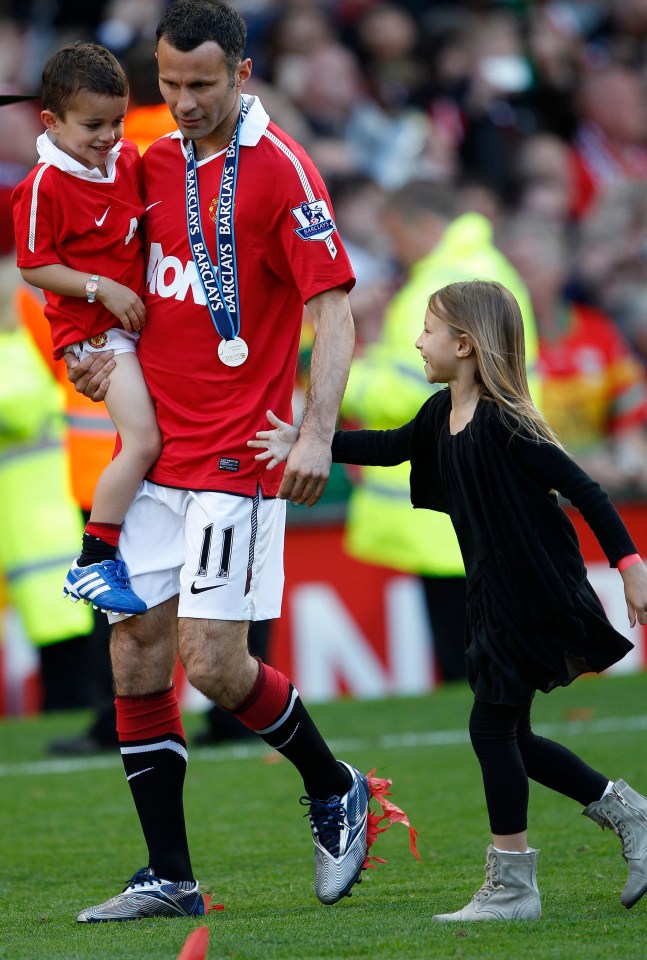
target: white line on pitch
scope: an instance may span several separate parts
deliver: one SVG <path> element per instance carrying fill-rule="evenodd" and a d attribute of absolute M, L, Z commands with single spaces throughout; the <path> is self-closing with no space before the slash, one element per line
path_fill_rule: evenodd
<path fill-rule="evenodd" d="M 469 744 L 468 730 L 450 730 L 388 734 L 374 738 L 362 737 L 343 739 L 331 739 L 328 744 L 337 753 L 350 750 L 419 748 Z M 121 767 L 121 759 L 115 748 L 114 754 L 91 757 L 43 760 L 0 764 L 0 777 L 18 777 L 51 774 L 63 774 Z M 637 732 L 647 730 L 647 715 L 631 717 L 615 717 L 586 721 L 566 721 L 533 725 L 534 732 L 547 736 L 572 736 L 621 732 Z M 257 758 L 269 751 L 263 743 L 250 745 L 243 745 L 212 748 L 192 748 L 191 753 L 191 763 L 238 760 Z"/>

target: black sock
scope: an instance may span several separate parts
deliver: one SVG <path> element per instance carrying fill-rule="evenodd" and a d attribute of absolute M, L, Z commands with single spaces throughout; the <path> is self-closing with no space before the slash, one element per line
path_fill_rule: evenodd
<path fill-rule="evenodd" d="M 326 800 L 335 795 L 342 796 L 350 789 L 352 779 L 346 768 L 336 760 L 302 702 L 296 690 L 290 684 L 290 693 L 287 705 L 270 732 L 257 731 L 268 744 L 293 763 L 303 778 L 305 790 L 309 797 Z"/>
<path fill-rule="evenodd" d="M 149 865 L 155 875 L 174 882 L 194 881 L 186 834 L 182 794 L 187 762 L 186 743 L 179 737 L 171 735 L 161 741 L 122 742 L 120 746 L 125 770 L 149 852 Z"/>
<path fill-rule="evenodd" d="M 116 547 L 97 537 L 84 532 L 82 540 L 82 552 L 76 563 L 80 566 L 87 566 L 94 563 L 100 563 L 106 560 L 116 560 Z"/>
<path fill-rule="evenodd" d="M 193 880 L 193 876 L 186 834 L 183 804 L 183 790 L 187 761 L 186 743 L 176 689 L 172 688 L 151 694 L 133 697 L 116 696 L 117 726 L 123 763 L 149 852 L 149 866 L 157 876 L 175 882 Z"/>

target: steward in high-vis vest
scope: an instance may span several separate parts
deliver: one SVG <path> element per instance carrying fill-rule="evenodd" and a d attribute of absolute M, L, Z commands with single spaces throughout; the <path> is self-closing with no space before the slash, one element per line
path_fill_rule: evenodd
<path fill-rule="evenodd" d="M 453 217 L 451 189 L 433 184 L 409 184 L 389 197 L 385 220 L 397 257 L 408 272 L 407 280 L 389 304 L 379 340 L 371 344 L 353 361 L 341 408 L 342 415 L 365 429 L 392 429 L 412 419 L 435 387 L 427 382 L 420 356 L 414 345 L 422 329 L 429 296 L 444 285 L 463 279 L 495 279 L 510 289 L 518 301 L 523 315 L 531 391 L 537 403 L 538 379 L 532 373 L 537 357 L 537 335 L 529 294 L 516 271 L 494 244 L 491 222 L 476 212 Z M 463 561 L 449 517 L 437 512 L 412 510 L 409 485 L 410 463 L 392 467 L 361 467 L 361 479 L 350 494 L 345 541 L 348 553 L 361 560 L 417 575 L 422 580 L 433 630 L 438 660 L 445 680 L 464 677 L 463 621 L 465 598 Z"/>
<path fill-rule="evenodd" d="M 100 475 L 111 459 L 115 444 L 115 429 L 104 403 L 95 403 L 76 391 L 67 378 L 65 361 L 54 361 L 48 321 L 43 312 L 44 298 L 40 290 L 21 282 L 16 292 L 16 309 L 21 324 L 29 331 L 43 358 L 58 381 L 64 396 L 64 406 L 67 425 L 65 444 L 68 452 L 73 496 L 84 511 L 90 511 L 95 486 Z"/>
<path fill-rule="evenodd" d="M 70 562 L 78 548 L 83 529 L 82 518 L 71 491 L 68 460 L 64 445 L 65 424 L 62 393 L 28 332 L 17 323 L 13 295 L 20 278 L 15 266 L 2 265 L 0 283 L 0 572 L 6 581 L 10 604 L 19 612 L 29 639 L 37 646 L 42 647 L 89 633 L 92 625 L 91 611 L 83 605 L 70 605 L 62 600 L 62 587 Z"/>
<path fill-rule="evenodd" d="M 17 314 L 23 326 L 28 329 L 45 361 L 59 382 L 64 399 L 66 427 L 65 440 L 73 496 L 82 509 L 86 522 L 89 517 L 95 485 L 105 466 L 110 462 L 115 444 L 115 429 L 104 403 L 95 403 L 76 391 L 67 378 L 65 361 L 54 361 L 49 323 L 44 314 L 44 296 L 39 289 L 21 282 L 16 292 Z M 109 648 L 110 625 L 104 615 L 93 612 L 91 606 L 84 609 L 92 612 L 92 629 L 82 656 L 77 656 L 74 668 L 80 684 L 85 686 L 90 694 L 95 713 L 87 734 L 55 739 L 48 746 L 49 753 L 69 755 L 91 753 L 114 747 L 117 742 Z M 78 543 L 70 555 L 70 560 L 78 549 Z M 63 670 L 68 658 L 59 665 Z"/>

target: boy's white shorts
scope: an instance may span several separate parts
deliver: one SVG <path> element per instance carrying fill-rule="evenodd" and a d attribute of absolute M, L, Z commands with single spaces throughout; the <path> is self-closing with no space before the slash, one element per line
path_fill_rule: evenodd
<path fill-rule="evenodd" d="M 179 594 L 179 617 L 238 621 L 277 618 L 280 614 L 284 579 L 283 560 L 286 502 L 278 499 L 265 499 L 258 493 L 254 498 L 224 493 L 182 490 L 158 485 L 144 480 L 126 516 L 119 542 L 119 554 L 127 566 L 133 589 L 151 608 Z M 121 616 L 108 615 L 111 623 L 121 620 Z"/>
<path fill-rule="evenodd" d="M 72 351 L 78 360 L 82 360 L 92 354 L 104 351 L 111 350 L 117 355 L 123 353 L 136 352 L 139 333 L 135 332 L 129 332 L 121 328 L 112 328 L 99 335 L 83 341 L 69 345 L 64 351 Z"/>

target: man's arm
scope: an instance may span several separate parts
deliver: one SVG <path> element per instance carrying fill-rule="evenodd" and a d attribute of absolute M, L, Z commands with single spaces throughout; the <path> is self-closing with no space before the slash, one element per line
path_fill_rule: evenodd
<path fill-rule="evenodd" d="M 354 326 L 347 292 L 340 287 L 315 295 L 306 304 L 313 318 L 315 333 L 310 372 L 310 380 L 305 413 L 298 440 L 289 455 L 278 496 L 299 504 L 314 505 L 323 493 L 329 475 L 331 462 L 331 445 L 342 395 L 345 387 L 354 347 Z"/>

